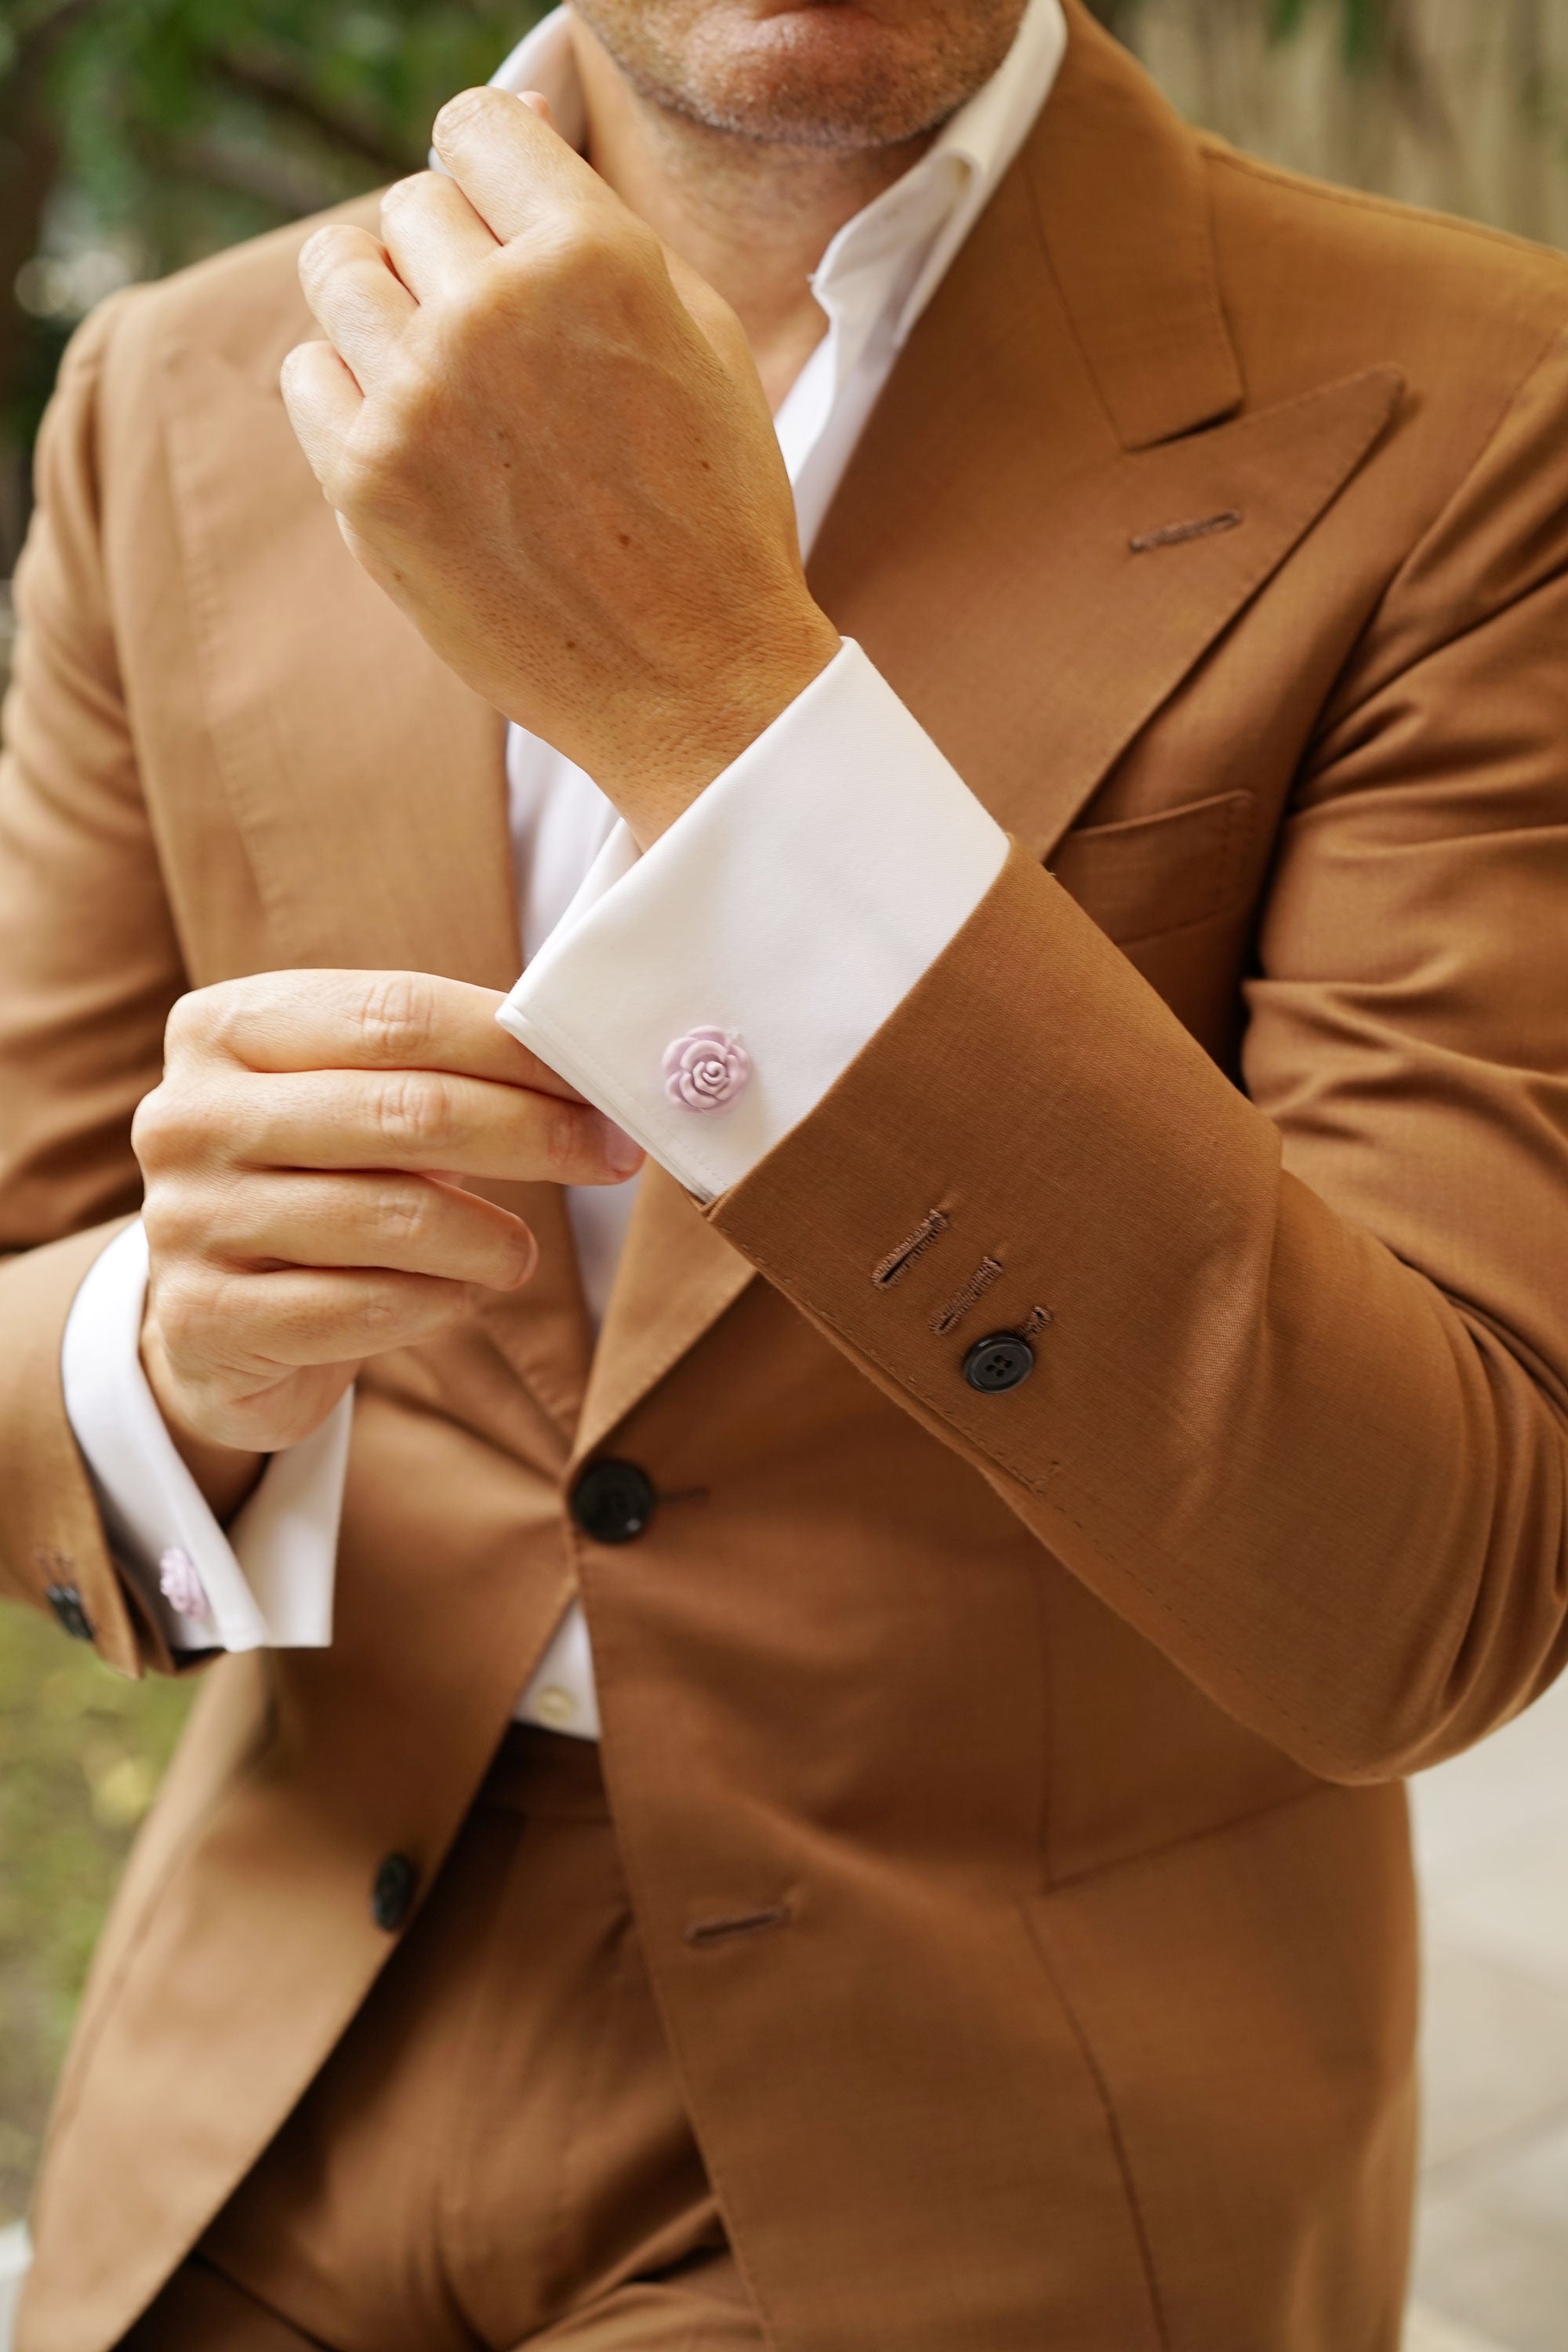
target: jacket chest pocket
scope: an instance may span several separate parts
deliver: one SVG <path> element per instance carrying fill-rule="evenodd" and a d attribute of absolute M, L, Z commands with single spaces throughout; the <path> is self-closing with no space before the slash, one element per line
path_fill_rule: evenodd
<path fill-rule="evenodd" d="M 1049 864 L 1054 876 L 1107 935 L 1121 946 L 1233 912 L 1248 889 L 1256 813 L 1254 795 L 1240 790 L 1146 816 L 1072 831 L 1062 840 Z"/>

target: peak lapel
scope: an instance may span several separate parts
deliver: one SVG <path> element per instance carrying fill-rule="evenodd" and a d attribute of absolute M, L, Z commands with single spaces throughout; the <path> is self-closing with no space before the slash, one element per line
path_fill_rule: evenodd
<path fill-rule="evenodd" d="M 264 382 L 210 352 L 179 349 L 171 354 L 166 383 L 168 454 L 192 593 L 205 708 L 230 805 L 252 864 L 281 966 L 423 970 L 507 991 L 521 966 L 505 785 L 503 722 L 446 668 L 350 556 L 292 436 L 269 365 Z M 590 1342 L 562 1194 L 552 1185 L 489 1187 L 533 1225 L 541 1242 L 541 1272 L 527 1292 L 488 1311 L 485 1328 L 567 1436 L 585 1382 Z"/>
<path fill-rule="evenodd" d="M 1222 308 L 1203 159 L 1194 135 L 1130 55 L 1106 34 L 1078 0 L 1065 0 L 1069 27 L 1068 48 L 1048 105 L 1023 160 L 1049 264 L 1117 437 L 1129 449 L 1147 447 L 1233 414 L 1244 400 L 1244 384 Z"/>
<path fill-rule="evenodd" d="M 678 1182 L 651 1162 L 639 1181 L 638 1197 L 594 1360 L 575 1441 L 575 1456 L 586 1456 L 717 1321 L 752 1280 L 754 1270 L 702 1214 Z"/>
<path fill-rule="evenodd" d="M 845 633 L 857 637 L 998 822 L 1042 856 L 1058 842 L 1118 758 L 1331 501 L 1384 428 L 1400 392 L 1397 373 L 1381 369 L 1271 410 L 1237 415 L 1243 390 L 1217 297 L 1201 158 L 1195 142 L 1133 63 L 1074 5 L 1070 52 L 1045 116 L 909 343 L 828 517 L 811 569 L 816 595 Z"/>

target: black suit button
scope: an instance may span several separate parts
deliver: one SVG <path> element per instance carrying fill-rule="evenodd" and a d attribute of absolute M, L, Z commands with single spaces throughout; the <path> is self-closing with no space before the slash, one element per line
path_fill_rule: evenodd
<path fill-rule="evenodd" d="M 395 1853 L 385 1857 L 377 1869 L 372 1894 L 372 1914 L 376 1926 L 388 1934 L 395 1934 L 403 1927 L 412 1908 L 418 1882 L 418 1872 L 413 1862 L 404 1854 Z"/>
<path fill-rule="evenodd" d="M 46 1596 L 49 1606 L 62 1630 L 73 1639 L 88 1643 L 94 1641 L 94 1628 L 86 1610 L 80 1591 L 75 1585 L 53 1584 L 47 1588 Z"/>
<path fill-rule="evenodd" d="M 963 1376 L 971 1387 L 984 1393 L 999 1393 L 1016 1388 L 1027 1380 L 1035 1366 L 1035 1353 L 1028 1342 L 1015 1333 L 995 1333 L 973 1345 L 963 1360 Z"/>
<path fill-rule="evenodd" d="M 574 1517 L 585 1533 L 603 1545 L 621 1545 L 639 1538 L 650 1524 L 658 1504 L 655 1490 L 643 1470 L 629 1463 L 605 1458 L 588 1466 L 577 1480 L 570 1501 Z"/>

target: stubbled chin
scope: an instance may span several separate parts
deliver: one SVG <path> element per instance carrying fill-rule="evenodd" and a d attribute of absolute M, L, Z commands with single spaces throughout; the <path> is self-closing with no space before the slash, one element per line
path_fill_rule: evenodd
<path fill-rule="evenodd" d="M 760 142 L 848 150 L 899 146 L 912 142 L 944 121 L 1000 64 L 1017 23 L 1021 0 L 577 0 L 577 12 L 644 95 L 700 121 Z"/>
<path fill-rule="evenodd" d="M 694 94 L 740 128 L 765 135 L 771 126 L 833 128 L 875 141 L 912 137 L 933 119 L 933 94 L 906 37 L 848 0 L 806 0 L 756 20 L 737 22 L 724 12 L 692 37 L 684 78 Z"/>

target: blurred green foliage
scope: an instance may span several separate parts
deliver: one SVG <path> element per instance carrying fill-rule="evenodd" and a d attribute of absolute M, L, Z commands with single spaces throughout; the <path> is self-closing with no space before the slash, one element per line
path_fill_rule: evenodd
<path fill-rule="evenodd" d="M 543 11 L 542 0 L 0 0 L 0 435 L 19 449 L 29 442 L 69 327 L 117 282 L 156 274 L 421 166 L 435 110 L 457 89 L 483 79 Z M 0 543 L 5 536 L 5 495 L 0 491 Z"/>
<path fill-rule="evenodd" d="M 1347 63 L 1353 67 L 1370 67 L 1380 60 L 1390 32 L 1393 15 L 1392 0 L 1331 0 L 1340 19 L 1342 47 Z M 1271 29 L 1278 37 L 1287 37 L 1300 30 L 1314 6 L 1323 5 L 1323 0 L 1271 0 Z"/>
<path fill-rule="evenodd" d="M 260 215 L 283 215 L 421 163 L 434 111 L 451 91 L 484 78 L 540 11 L 516 0 L 360 0 L 324 8 L 318 0 L 0 0 L 0 42 L 11 50 L 12 70 L 33 81 L 35 100 L 53 132 L 63 179 L 100 221 L 140 235 L 154 265 L 164 265 Z"/>
<path fill-rule="evenodd" d="M 12 1606 L 0 1606 L 0 2227 L 21 2215 L 51 2086 L 105 1905 L 119 1874 L 134 1828 L 149 1805 L 188 1705 L 189 1686 L 154 1679 L 139 1685 L 122 1680 L 43 1618 Z"/>

